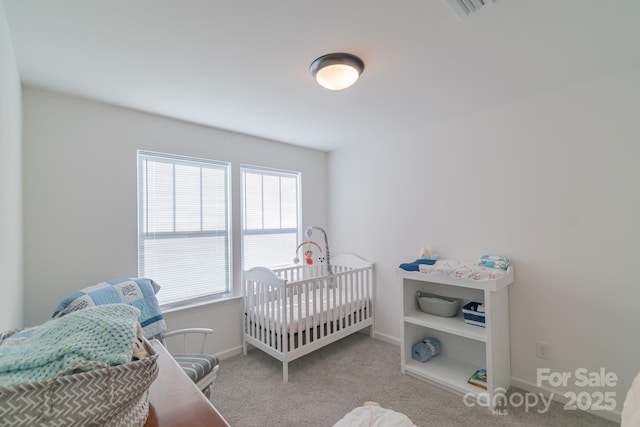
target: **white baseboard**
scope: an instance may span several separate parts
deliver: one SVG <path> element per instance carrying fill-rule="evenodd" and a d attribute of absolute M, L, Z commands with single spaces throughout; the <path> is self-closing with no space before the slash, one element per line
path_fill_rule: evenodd
<path fill-rule="evenodd" d="M 530 392 L 544 395 L 546 398 L 550 397 L 555 401 L 562 404 L 566 404 L 570 400 L 564 396 L 565 392 L 547 387 L 542 387 L 528 381 L 519 378 L 511 377 L 511 386 Z M 584 411 L 612 422 L 621 423 L 621 412 L 617 409 L 612 411 L 596 410 L 588 410 Z"/>
<path fill-rule="evenodd" d="M 401 341 L 397 338 L 389 335 L 374 331 L 374 335 L 373 336 L 374 338 L 393 345 L 399 346 L 401 345 Z"/>
<path fill-rule="evenodd" d="M 242 345 L 224 351 L 219 353 L 216 353 L 215 356 L 220 360 L 228 359 L 229 358 L 243 353 L 243 349 Z"/>

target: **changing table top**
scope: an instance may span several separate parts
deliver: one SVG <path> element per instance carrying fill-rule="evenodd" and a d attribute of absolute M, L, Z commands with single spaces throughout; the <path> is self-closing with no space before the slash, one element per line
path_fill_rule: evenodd
<path fill-rule="evenodd" d="M 440 283 L 457 286 L 496 291 L 508 286 L 514 281 L 514 269 L 513 264 L 506 270 L 492 268 L 481 266 L 474 262 L 468 261 L 442 259 L 437 261 L 433 265 L 423 264 L 419 265 L 420 270 L 416 272 L 411 272 L 398 268 L 395 273 L 400 277 L 436 283 Z"/>

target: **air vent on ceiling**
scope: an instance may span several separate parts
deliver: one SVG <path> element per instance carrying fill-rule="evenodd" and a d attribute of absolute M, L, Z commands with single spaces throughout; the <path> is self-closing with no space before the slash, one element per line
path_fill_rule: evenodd
<path fill-rule="evenodd" d="M 482 8 L 486 6 L 495 2 L 495 0 L 447 0 L 453 10 L 457 13 L 460 18 L 464 18 L 467 16 L 477 12 Z"/>

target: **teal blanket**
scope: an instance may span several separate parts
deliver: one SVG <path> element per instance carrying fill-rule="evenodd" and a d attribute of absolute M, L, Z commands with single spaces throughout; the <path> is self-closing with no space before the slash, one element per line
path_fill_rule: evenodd
<path fill-rule="evenodd" d="M 86 308 L 47 322 L 40 326 L 22 331 L 7 338 L 0 343 L 0 386 L 9 385 L 30 381 L 49 379 L 61 374 L 72 374 L 75 367 L 87 362 L 101 362 L 113 366 L 131 361 L 133 348 L 136 337 L 136 325 L 140 312 L 137 308 L 124 304 L 114 304 Z"/>

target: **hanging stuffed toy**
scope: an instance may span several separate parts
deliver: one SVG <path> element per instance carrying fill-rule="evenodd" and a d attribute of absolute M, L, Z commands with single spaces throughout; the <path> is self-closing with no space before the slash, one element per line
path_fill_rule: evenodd
<path fill-rule="evenodd" d="M 313 253 L 311 249 L 311 245 L 316 246 L 322 253 L 322 250 L 318 244 L 312 241 L 304 241 L 300 243 L 296 249 L 296 256 L 293 261 L 297 265 L 300 261 L 297 255 L 300 248 L 306 245 L 306 249 L 304 253 L 305 262 L 308 266 L 313 264 Z"/>

